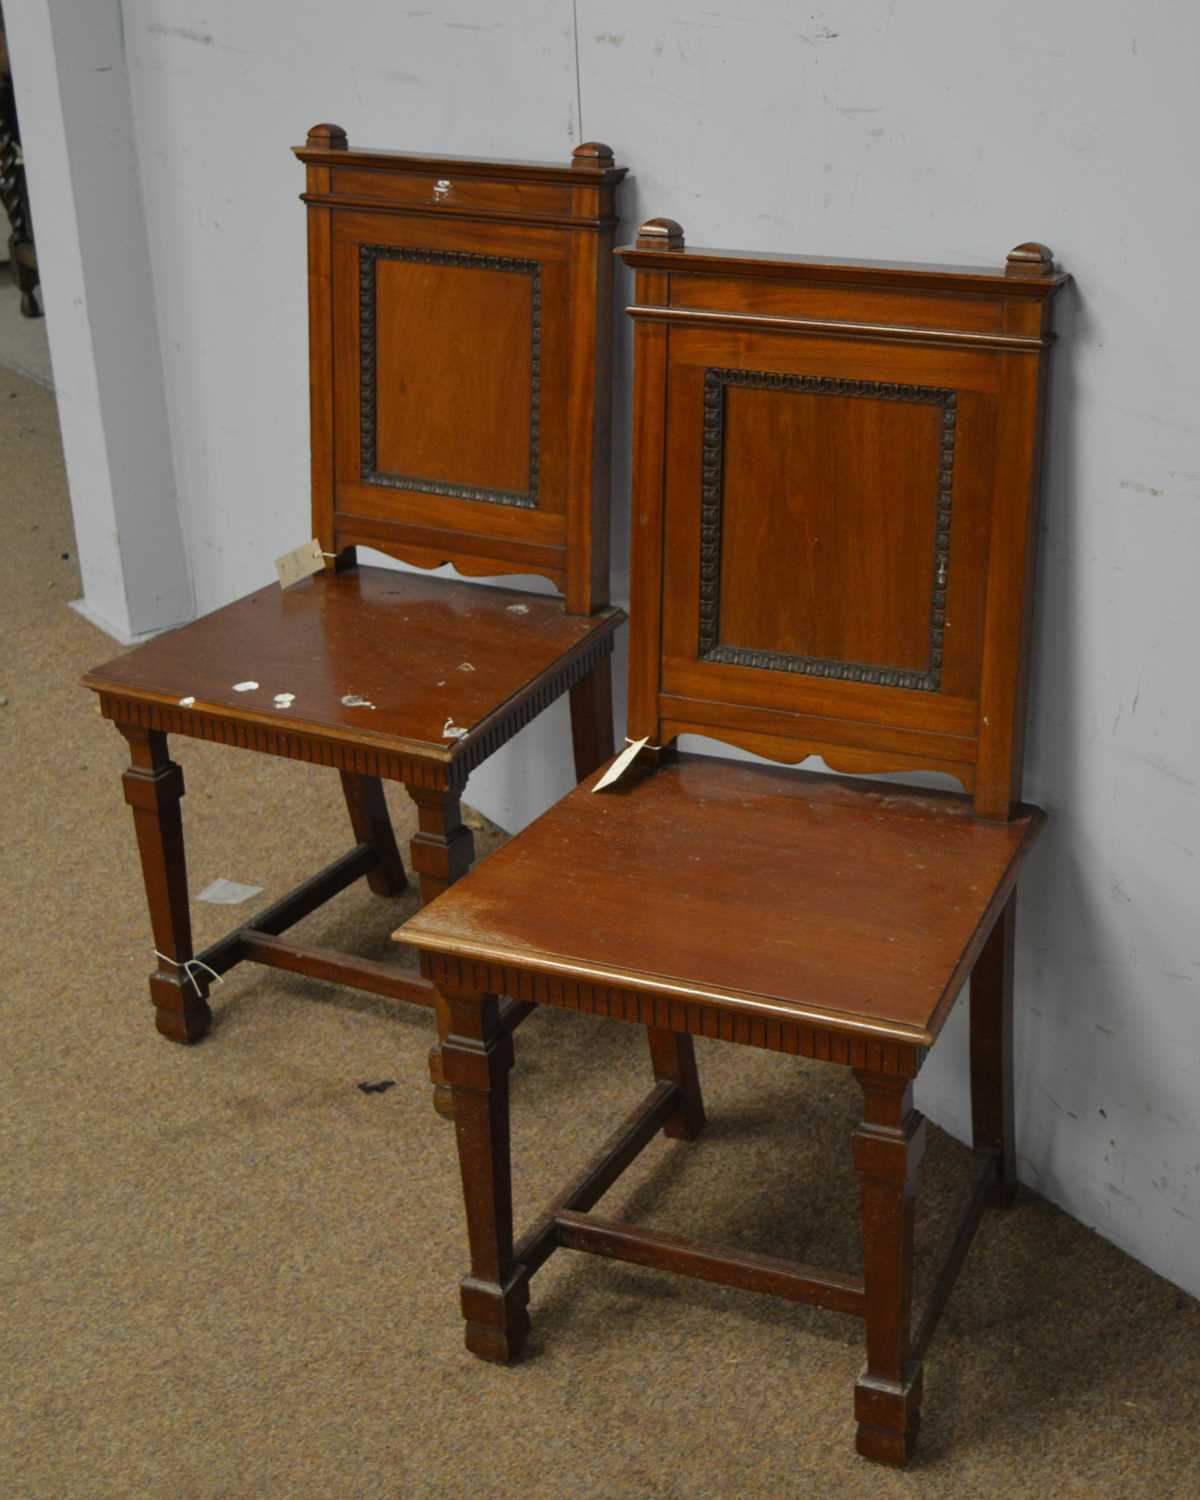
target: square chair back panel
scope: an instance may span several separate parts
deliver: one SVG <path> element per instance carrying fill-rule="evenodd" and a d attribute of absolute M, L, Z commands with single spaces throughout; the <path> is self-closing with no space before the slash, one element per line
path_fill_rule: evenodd
<path fill-rule="evenodd" d="M 350 150 L 336 126 L 295 152 L 307 166 L 314 529 L 330 553 L 361 542 L 425 568 L 449 561 L 466 574 L 540 573 L 560 587 L 569 612 L 587 614 L 607 604 L 609 317 L 616 186 L 624 175 L 605 146 L 579 146 L 569 167 Z"/>
<path fill-rule="evenodd" d="M 1052 295 L 1065 281 L 1041 246 L 1018 246 L 1002 271 L 746 255 L 684 248 L 677 225 L 651 220 L 624 258 L 636 269 L 637 442 L 640 454 L 662 452 L 665 462 L 636 461 L 630 735 L 661 745 L 684 731 L 708 735 L 788 763 L 819 753 L 835 769 L 858 772 L 933 768 L 958 778 L 983 816 L 1007 819 L 1018 792 L 1023 736 L 1026 652 L 1036 531 L 1039 442 Z"/>

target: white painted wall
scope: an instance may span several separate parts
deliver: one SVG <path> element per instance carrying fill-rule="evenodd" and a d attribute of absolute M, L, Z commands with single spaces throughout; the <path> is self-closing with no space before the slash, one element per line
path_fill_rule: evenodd
<path fill-rule="evenodd" d="M 125 0 L 125 31 L 177 479 L 200 607 L 207 610 L 270 578 L 272 556 L 308 535 L 302 176 L 286 150 L 318 118 L 339 121 L 360 144 L 563 159 L 580 137 L 605 139 L 634 171 L 626 201 L 630 225 L 651 212 L 678 217 L 693 244 L 994 264 L 1019 240 L 1044 239 L 1078 280 L 1060 304 L 1062 343 L 1054 379 L 1028 792 L 1051 808 L 1054 821 L 1024 885 L 1018 1073 L 1022 1174 L 1028 1182 L 1174 1281 L 1200 1294 L 1200 738 L 1195 643 L 1200 622 L 1200 394 L 1195 143 L 1200 133 L 1200 12 L 1187 0 L 1014 0 L 1002 7 L 947 0 L 711 0 L 701 8 L 648 0 L 578 0 L 578 79 L 572 2 L 458 0 L 398 8 L 364 0 Z M 511 827 L 525 822 L 570 782 L 564 713 L 534 725 L 472 781 L 473 799 Z M 964 1033 L 959 1013 L 921 1079 L 922 1103 L 936 1119 L 962 1130 Z M 617 396 L 617 594 L 624 594 L 628 387 Z"/>
<path fill-rule="evenodd" d="M 109 633 L 126 643 L 193 617 L 195 603 L 178 511 L 140 185 L 120 9 L 116 2 L 81 6 L 74 0 L 21 0 L 7 15 L 44 301 L 84 592 L 75 607 Z"/>

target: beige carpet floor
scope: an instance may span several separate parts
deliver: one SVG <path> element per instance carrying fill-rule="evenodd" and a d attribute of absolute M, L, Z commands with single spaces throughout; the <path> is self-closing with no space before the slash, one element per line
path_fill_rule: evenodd
<path fill-rule="evenodd" d="M 52 396 L 0 371 L 2 858 L 0 865 L 0 1497 L 43 1500 L 510 1496 L 530 1500 L 778 1500 L 782 1497 L 1200 1496 L 1200 1306 L 1031 1193 L 1010 1214 L 986 1218 L 928 1359 L 921 1458 L 904 1475 L 877 1469 L 854 1456 L 850 1392 L 864 1355 L 857 1321 L 560 1252 L 535 1279 L 531 1354 L 509 1371 L 477 1362 L 463 1351 L 455 1285 L 466 1260 L 452 1132 L 432 1114 L 425 1071 L 431 1018 L 291 976 L 243 967 L 215 990 L 216 1030 L 197 1048 L 172 1046 L 154 1033 L 146 992 L 151 943 L 120 775 L 124 743 L 76 683 L 80 672 L 113 654 L 112 644 L 67 608 L 78 581 Z M 606 1211 L 726 1242 L 853 1269 L 856 1195 L 847 1152 L 856 1092 L 840 1070 L 708 1043 L 699 1048 L 711 1126 L 696 1145 L 657 1141 L 604 1203 Z M 335 773 L 180 739 L 193 890 L 219 876 L 263 886 L 265 903 L 348 845 L 348 826 Z M 641 1034 L 635 1028 L 547 1012 L 519 1032 L 514 1134 L 520 1217 L 546 1199 L 649 1083 Z M 359 887 L 306 924 L 315 937 L 401 962 L 387 936 L 407 908 Z M 965 1180 L 968 1153 L 932 1131 L 918 1222 L 924 1269 Z M 196 906 L 199 941 L 209 940 L 250 909 Z M 392 802 L 401 833 L 413 824 L 400 794 Z M 356 1085 L 387 1078 L 395 1088 L 366 1096 Z"/>

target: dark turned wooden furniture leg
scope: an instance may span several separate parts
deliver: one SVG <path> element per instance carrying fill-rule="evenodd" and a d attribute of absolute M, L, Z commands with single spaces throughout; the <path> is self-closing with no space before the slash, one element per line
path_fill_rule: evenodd
<path fill-rule="evenodd" d="M 509 1124 L 509 1074 L 513 1061 L 511 1030 L 501 1023 L 499 999 L 491 994 L 445 994 L 439 990 L 437 1001 L 443 1074 L 450 1088 L 464 1194 L 472 1270 L 460 1285 L 466 1345 L 476 1356 L 506 1364 L 517 1358 L 528 1331 L 529 1271 L 514 1261 Z"/>
<path fill-rule="evenodd" d="M 412 864 L 419 877 L 422 902 L 426 906 L 470 869 L 474 856 L 474 836 L 461 820 L 460 799 L 457 793 L 406 786 L 417 808 L 419 828 L 410 845 Z M 434 1109 L 446 1119 L 453 1119 L 453 1102 L 442 1071 L 443 1010 L 438 1006 L 439 1041 L 431 1048 L 428 1061 L 430 1076 L 435 1088 Z"/>
<path fill-rule="evenodd" d="M 997 921 L 973 969 L 970 982 L 970 1069 L 974 1150 L 997 1158 L 997 1172 L 987 1200 L 990 1206 L 1004 1208 L 1014 1204 L 1017 1186 L 1013 1084 L 1013 1006 L 1016 894 L 1014 890 Z"/>
<path fill-rule="evenodd" d="M 202 970 L 184 968 L 193 957 L 184 844 L 180 804 L 184 789 L 182 770 L 169 759 L 166 733 L 120 724 L 131 751 L 131 765 L 123 774 L 124 796 L 132 809 L 156 951 L 162 956 L 149 982 L 158 1032 L 175 1041 L 188 1044 L 202 1038 L 211 1026 L 207 979 Z"/>
<path fill-rule="evenodd" d="M 353 829 L 357 842 L 372 844 L 379 857 L 379 864 L 367 873 L 366 880 L 373 893 L 387 897 L 398 895 L 407 888 L 407 878 L 390 821 L 383 784 L 379 778 L 341 771 L 341 781 Z"/>
<path fill-rule="evenodd" d="M 648 1027 L 647 1036 L 654 1075 L 657 1081 L 677 1084 L 680 1092 L 680 1101 L 676 1109 L 663 1125 L 663 1133 L 668 1137 L 684 1140 L 695 1139 L 705 1127 L 706 1119 L 695 1059 L 693 1040 L 690 1035 Z"/>
<path fill-rule="evenodd" d="M 33 235 L 25 168 L 22 156 L 14 88 L 6 48 L 0 47 L 3 56 L 0 77 L 0 199 L 9 220 L 8 254 L 14 280 L 20 292 L 20 307 L 23 317 L 34 318 L 42 315 L 35 293 L 39 283 L 38 261 Z M 0 36 L 4 25 L 0 18 Z"/>
<path fill-rule="evenodd" d="M 924 1144 L 924 1119 L 912 1106 L 912 1080 L 854 1069 L 864 1094 L 864 1120 L 853 1135 L 854 1166 L 861 1180 L 867 1364 L 854 1389 L 858 1452 L 868 1458 L 902 1467 L 909 1461 L 918 1432 L 921 1394 L 921 1367 L 911 1359 L 911 1319 L 915 1180 Z"/>
<path fill-rule="evenodd" d="M 466 872 L 474 859 L 474 840 L 470 830 L 462 823 L 459 796 L 456 792 L 405 785 L 417 809 L 419 830 L 410 843 L 413 868 L 418 873 L 423 905 L 427 905 Z"/>
<path fill-rule="evenodd" d="M 443 1118 L 454 1121 L 454 1104 L 452 1092 L 445 1077 L 443 1062 L 443 1048 L 448 1034 L 449 1014 L 447 1007 L 439 1003 L 435 1006 L 438 1040 L 431 1048 L 428 1055 L 428 1066 L 430 1078 L 434 1086 L 433 1101 L 435 1112 Z"/>
<path fill-rule="evenodd" d="M 611 655 L 605 654 L 590 673 L 570 689 L 570 708 L 576 781 L 581 781 L 614 755 L 614 739 L 611 667 Z"/>

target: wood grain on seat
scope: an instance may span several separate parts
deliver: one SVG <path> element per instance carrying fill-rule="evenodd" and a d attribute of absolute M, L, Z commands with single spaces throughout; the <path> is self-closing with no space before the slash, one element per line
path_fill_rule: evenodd
<path fill-rule="evenodd" d="M 558 598 L 363 565 L 341 574 L 317 576 L 283 590 L 273 584 L 93 670 L 84 683 L 100 692 L 175 705 L 191 696 L 197 715 L 212 707 L 231 719 L 315 730 L 338 737 L 421 746 L 446 755 L 469 746 L 511 701 L 572 654 L 613 630 L 621 614 L 612 608 L 592 617 L 566 614 Z M 285 708 L 274 704 L 277 693 L 295 695 Z M 238 693 L 235 683 L 257 681 L 258 688 Z M 360 698 L 374 707 L 347 705 L 346 698 Z M 467 731 L 463 736 L 445 734 L 447 726 Z"/>
<path fill-rule="evenodd" d="M 1045 815 L 1029 806 L 1005 824 L 978 820 L 966 797 L 683 754 L 657 771 L 642 767 L 612 788 L 593 795 L 590 779 L 458 884 L 452 897 L 415 914 L 397 936 L 423 949 L 496 960 L 564 976 L 607 977 L 617 984 L 818 1021 L 840 1031 L 861 1031 L 928 1045 L 936 1035 L 987 934 L 985 917 L 1002 906 Z M 588 852 L 586 860 L 567 860 L 569 850 Z"/>

